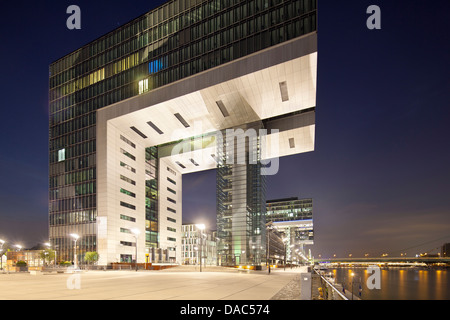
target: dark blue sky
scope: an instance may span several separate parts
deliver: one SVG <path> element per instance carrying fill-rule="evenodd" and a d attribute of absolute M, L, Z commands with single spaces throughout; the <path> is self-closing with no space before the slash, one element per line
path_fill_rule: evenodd
<path fill-rule="evenodd" d="M 319 60 L 316 120 L 316 150 L 311 153 L 281 158 L 279 174 L 268 179 L 268 198 L 309 197 L 314 198 L 315 245 L 311 248 L 314 255 L 340 255 L 390 252 L 394 254 L 411 247 L 407 254 L 435 248 L 450 240 L 450 152 L 449 148 L 450 128 L 450 25 L 448 17 L 449 1 L 389 1 L 385 0 L 357 1 L 319 0 Z M 48 65 L 57 59 L 157 6 L 163 1 L 75 1 L 3 2 L 0 29 L 2 70 L 0 80 L 1 95 L 0 176 L 0 238 L 28 246 L 48 240 Z M 211 227 L 215 226 L 215 171 L 186 175 L 183 181 L 184 215 L 187 220 L 206 220 Z M 66 8 L 73 3 L 81 7 L 82 29 L 69 31 L 66 27 Z M 381 30 L 368 30 L 366 8 L 373 3 L 381 8 Z"/>

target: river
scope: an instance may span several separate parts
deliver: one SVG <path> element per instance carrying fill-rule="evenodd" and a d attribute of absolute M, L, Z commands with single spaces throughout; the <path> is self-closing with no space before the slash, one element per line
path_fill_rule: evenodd
<path fill-rule="evenodd" d="M 353 279 L 353 292 L 358 296 L 361 289 L 361 294 L 360 298 L 363 300 L 450 300 L 450 269 L 439 270 L 435 269 L 403 268 L 397 268 L 381 269 L 380 276 L 380 289 L 369 289 L 367 285 L 367 279 L 373 275 L 367 271 L 367 268 L 332 268 L 327 271 L 333 273 L 337 283 L 345 284 L 346 289 L 351 291 L 352 281 L 352 273 L 354 274 Z"/>

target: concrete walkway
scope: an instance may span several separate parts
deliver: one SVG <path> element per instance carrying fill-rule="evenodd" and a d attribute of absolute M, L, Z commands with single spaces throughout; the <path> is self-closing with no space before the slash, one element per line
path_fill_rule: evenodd
<path fill-rule="evenodd" d="M 33 275 L 28 273 L 8 274 L 0 274 L 0 300 L 125 300 L 129 299 L 136 300 L 263 300 L 278 299 L 286 300 L 299 299 L 299 286 L 295 285 L 300 273 L 305 272 L 305 268 L 289 269 L 273 269 L 270 275 L 263 271 L 238 270 L 229 268 L 205 267 L 200 273 L 198 267 L 176 267 L 176 268 L 159 271 L 89 271 L 73 274 L 45 274 Z"/>

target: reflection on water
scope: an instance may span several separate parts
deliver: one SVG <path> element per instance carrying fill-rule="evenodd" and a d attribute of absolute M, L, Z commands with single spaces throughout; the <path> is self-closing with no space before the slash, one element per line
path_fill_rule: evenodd
<path fill-rule="evenodd" d="M 361 299 L 366 300 L 450 300 L 450 282 L 449 269 L 445 270 L 423 270 L 415 268 L 398 268 L 382 269 L 380 275 L 381 279 L 381 289 L 368 289 L 367 284 L 367 280 L 371 275 L 366 268 L 339 268 L 331 269 L 337 282 L 345 285 L 346 290 L 351 290 L 353 285 L 353 291 L 357 296 L 361 285 Z"/>

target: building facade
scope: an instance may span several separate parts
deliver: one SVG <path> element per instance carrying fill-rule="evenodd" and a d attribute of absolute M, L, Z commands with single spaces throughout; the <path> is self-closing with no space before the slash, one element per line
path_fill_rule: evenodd
<path fill-rule="evenodd" d="M 194 224 L 182 224 L 182 259 L 181 263 L 185 265 L 199 265 L 201 262 L 203 266 L 209 265 L 213 266 L 217 265 L 217 244 L 216 237 L 217 233 L 214 231 L 203 230 Z"/>
<path fill-rule="evenodd" d="M 245 0 L 172 0 L 50 64 L 49 171 L 49 238 L 60 259 L 72 261 L 76 250 L 81 260 L 87 251 L 98 251 L 100 265 L 120 262 L 152 260 L 163 249 L 168 261 L 182 261 L 181 236 L 182 214 L 182 174 L 211 169 L 218 169 L 218 235 L 224 245 L 217 250 L 226 264 L 238 264 L 264 260 L 264 227 L 265 195 L 261 161 L 314 150 L 317 62 L 317 6 L 315 0 Z M 250 124 L 276 132 L 262 137 L 280 147 L 268 153 L 258 147 L 244 147 L 244 153 L 258 153 L 258 162 L 251 164 L 236 164 L 224 163 L 227 157 L 226 143 L 218 143 L 217 134 L 229 128 L 249 128 Z M 249 256 L 251 246 L 257 246 L 257 252 Z M 201 145 L 194 150 L 179 146 Z M 220 186 L 227 184 L 232 188 L 227 191 Z M 75 243 L 72 233 L 80 236 Z M 236 179 L 227 179 L 229 172 Z"/>
<path fill-rule="evenodd" d="M 314 245 L 313 209 L 312 199 L 299 199 L 295 197 L 290 198 L 276 199 L 267 201 L 266 212 L 266 220 L 272 222 L 272 225 L 282 234 L 282 238 L 285 239 L 286 251 L 286 260 L 293 263 L 298 257 L 296 250 L 304 254 L 304 245 Z"/>

